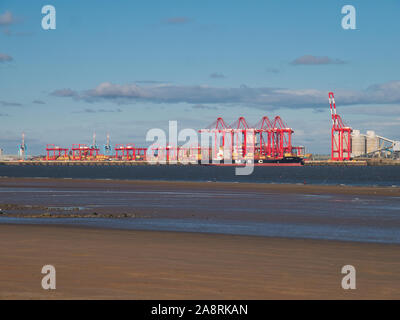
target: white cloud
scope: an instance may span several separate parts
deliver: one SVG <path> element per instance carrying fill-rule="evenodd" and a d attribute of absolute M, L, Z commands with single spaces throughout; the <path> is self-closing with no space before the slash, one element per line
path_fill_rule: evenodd
<path fill-rule="evenodd" d="M 346 63 L 345 61 L 338 59 L 333 59 L 329 57 L 325 56 L 304 55 L 300 57 L 291 62 L 292 65 L 316 65 L 337 64 L 342 64 Z"/>
<path fill-rule="evenodd" d="M 0 63 L 5 62 L 9 62 L 13 60 L 14 59 L 10 56 L 6 54 L 0 53 Z"/>
<path fill-rule="evenodd" d="M 32 103 L 37 104 L 45 104 L 47 103 L 41 100 L 37 99 L 35 100 L 33 100 Z"/>
<path fill-rule="evenodd" d="M 51 93 L 52 96 L 63 97 L 77 97 L 78 95 L 79 94 L 75 91 L 67 88 L 68 89 L 62 89 L 56 90 Z"/>
<path fill-rule="evenodd" d="M 9 107 L 20 107 L 23 105 L 20 103 L 14 102 L 4 101 L 0 101 L 0 105 L 2 106 Z"/>
<path fill-rule="evenodd" d="M 137 102 L 170 103 L 209 104 L 234 104 L 269 109 L 282 107 L 293 108 L 325 108 L 328 102 L 328 91 L 312 89 L 295 89 L 264 87 L 254 88 L 243 86 L 232 88 L 211 87 L 207 85 L 185 86 L 166 84 L 159 84 L 140 87 L 137 83 L 124 85 L 105 82 L 92 89 L 80 92 L 69 89 L 56 90 L 51 95 L 62 97 L 71 97 L 92 102 L 103 100 L 113 101 L 117 103 Z M 358 91 L 340 90 L 335 91 L 336 100 L 338 105 L 370 104 L 387 104 L 400 103 L 400 81 L 393 81 L 371 86 L 365 90 Z"/>
<path fill-rule="evenodd" d="M 215 73 L 217 72 L 210 74 L 210 78 L 218 79 L 221 78 L 225 78 L 225 75 L 221 73 Z"/>
<path fill-rule="evenodd" d="M 8 26 L 14 23 L 15 23 L 15 18 L 11 12 L 9 11 L 4 12 L 6 13 L 0 14 L 0 26 Z"/>

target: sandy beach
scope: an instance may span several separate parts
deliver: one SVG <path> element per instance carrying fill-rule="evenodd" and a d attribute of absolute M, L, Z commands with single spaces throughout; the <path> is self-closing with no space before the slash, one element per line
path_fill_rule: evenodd
<path fill-rule="evenodd" d="M 91 318 L 96 310 L 115 318 L 117 309 L 100 300 L 125 300 L 127 315 L 137 319 L 262 318 L 272 315 L 268 300 L 347 300 L 369 300 L 400 300 L 400 89 L 399 58 L 400 1 L 200 1 L 22 1 L 0 0 L 0 133 L 0 301 L 10 306 L 21 300 L 50 300 L 53 307 L 60 300 L 98 301 L 104 308 L 89 307 Z M 332 307 L 319 312 L 306 306 L 305 314 L 332 315 Z M 40 316 L 52 312 L 37 302 Z M 56 287 L 52 288 L 53 265 L 56 271 Z M 345 309 L 335 308 L 341 317 L 348 315 Z M 286 315 L 288 308 L 278 306 L 280 315 Z M 76 318 L 81 310 L 69 308 Z M 298 307 L 290 309 L 299 317 Z"/>
<path fill-rule="evenodd" d="M 391 239 L 397 243 L 396 231 L 400 224 L 397 214 L 399 187 L 365 187 L 265 184 L 211 183 L 144 181 L 1 178 L 0 183 L 0 219 L 34 217 L 41 225 L 0 223 L 0 299 L 400 299 L 400 245 L 390 243 Z M 387 244 L 314 239 L 210 233 L 204 230 L 192 232 L 153 231 L 110 229 L 106 221 L 116 220 L 134 224 L 141 217 L 150 224 L 162 217 L 175 224 L 191 220 L 194 215 L 199 223 L 223 226 L 232 224 L 239 226 L 249 223 L 266 228 L 281 226 L 288 235 L 305 226 L 305 236 L 315 231 L 331 230 L 334 237 L 340 237 L 349 227 L 368 238 L 376 231 L 375 237 L 389 236 Z M 103 219 L 102 227 L 86 227 L 82 225 L 48 225 L 42 217 L 90 217 L 95 214 Z M 47 264 L 55 265 L 57 272 L 57 290 L 47 292 L 41 288 L 41 267 Z M 357 270 L 357 290 L 343 290 L 341 286 L 341 267 L 351 264 Z M 70 211 L 68 206 L 77 206 Z"/>
<path fill-rule="evenodd" d="M 220 235 L 91 229 L 64 227 L 0 225 L 0 283 L 0 299 L 7 299 L 400 299 L 400 258 L 398 245 L 387 245 L 305 240 Z M 55 265 L 57 273 L 57 290 L 46 291 L 41 288 L 41 267 L 46 264 Z M 346 264 L 355 265 L 357 272 L 357 289 L 352 291 L 341 289 L 341 267 Z"/>

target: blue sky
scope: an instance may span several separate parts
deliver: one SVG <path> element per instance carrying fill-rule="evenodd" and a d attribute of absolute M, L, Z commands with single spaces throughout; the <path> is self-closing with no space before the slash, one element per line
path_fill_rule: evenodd
<path fill-rule="evenodd" d="M 347 124 L 362 131 L 371 129 L 388 138 L 400 139 L 400 93 L 399 58 L 400 2 L 395 0 L 375 1 L 200 1 L 40 1 L 0 0 L 0 146 L 7 153 L 15 153 L 22 131 L 26 133 L 29 154 L 43 153 L 47 142 L 68 147 L 73 143 L 90 143 L 94 130 L 101 145 L 109 131 L 113 143 L 134 143 L 146 147 L 145 136 L 149 128 L 168 128 L 168 120 L 177 120 L 180 127 L 199 129 L 207 126 L 220 115 L 230 124 L 240 116 L 245 116 L 249 123 L 256 123 L 262 117 L 280 115 L 295 132 L 293 143 L 306 146 L 309 152 L 329 153 L 330 123 L 328 92 L 334 90 L 339 113 Z M 41 27 L 41 7 L 51 3 L 56 9 L 57 29 L 44 31 Z M 357 30 L 344 30 L 341 26 L 341 7 L 350 3 L 356 8 Z"/>

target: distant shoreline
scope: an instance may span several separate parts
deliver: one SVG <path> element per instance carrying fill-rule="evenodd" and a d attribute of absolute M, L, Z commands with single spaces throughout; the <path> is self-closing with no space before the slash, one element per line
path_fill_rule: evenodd
<path fill-rule="evenodd" d="M 153 166 L 157 165 L 168 166 L 195 166 L 202 165 L 199 163 L 193 163 L 183 164 L 178 162 L 169 164 L 168 162 L 163 164 L 157 163 L 153 163 L 142 160 L 134 160 L 136 161 L 128 160 L 40 160 L 34 159 L 36 160 L 0 160 L 0 165 L 13 166 L 106 166 L 104 167 L 113 166 Z M 304 166 L 336 166 L 343 167 L 366 166 L 400 166 L 400 159 L 374 158 L 362 158 L 360 159 L 356 159 L 343 161 L 329 160 L 331 159 L 323 160 L 312 160 L 304 159 Z"/>

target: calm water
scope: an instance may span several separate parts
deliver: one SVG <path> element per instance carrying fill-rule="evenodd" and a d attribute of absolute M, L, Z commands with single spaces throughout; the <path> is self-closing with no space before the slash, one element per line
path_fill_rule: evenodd
<path fill-rule="evenodd" d="M 50 211 L 55 215 L 81 212 L 92 213 L 138 213 L 137 218 L 28 218 L 0 217 L 0 223 L 43 224 L 66 224 L 97 227 L 140 230 L 159 230 L 286 237 L 389 243 L 400 243 L 400 197 L 388 196 L 333 194 L 270 193 L 241 190 L 207 189 L 197 189 L 189 186 L 185 189 L 170 186 L 144 187 L 137 184 L 122 184 L 115 181 L 109 181 L 105 183 L 74 183 L 64 184 L 33 179 L 27 182 L 14 181 L 12 186 L 0 186 L 0 203 L 16 203 L 22 206 L 44 206 L 66 210 Z"/>
<path fill-rule="evenodd" d="M 158 180 L 195 181 L 228 181 L 266 183 L 294 183 L 323 184 L 370 185 L 385 186 L 400 185 L 400 166 L 362 167 L 330 167 L 326 166 L 282 167 L 255 167 L 253 174 L 246 176 L 235 176 L 235 169 L 231 167 L 193 166 L 169 166 L 163 165 L 122 167 L 96 166 L 73 166 L 69 167 L 49 166 L 40 167 L 32 166 L 16 166 L 0 165 L 0 176 L 17 177 L 49 177 L 56 178 L 131 179 Z"/>
<path fill-rule="evenodd" d="M 26 224 L 69 225 L 117 229 L 171 231 L 209 233 L 261 236 L 276 237 L 332 240 L 366 242 L 377 243 L 400 244 L 400 229 L 395 227 L 391 228 L 385 228 L 352 226 L 318 225 L 307 225 L 284 223 L 229 222 L 215 221 L 208 221 L 192 219 L 183 220 L 169 219 L 129 219 L 65 218 L 51 219 L 53 218 L 12 218 L 4 217 L 0 219 L 0 223 L 9 224 Z"/>

